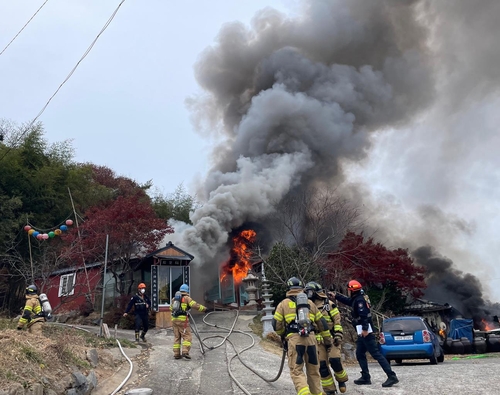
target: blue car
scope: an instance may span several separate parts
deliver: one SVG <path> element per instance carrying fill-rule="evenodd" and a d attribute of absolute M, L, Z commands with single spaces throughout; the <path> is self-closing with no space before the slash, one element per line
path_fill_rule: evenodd
<path fill-rule="evenodd" d="M 402 360 L 413 359 L 428 359 L 432 365 L 444 361 L 444 353 L 442 347 L 440 346 L 438 336 L 429 328 L 421 317 L 415 316 L 413 317 L 400 317 L 390 318 L 383 321 L 382 328 L 379 339 L 381 354 L 390 362 L 393 360 L 400 364 Z"/>

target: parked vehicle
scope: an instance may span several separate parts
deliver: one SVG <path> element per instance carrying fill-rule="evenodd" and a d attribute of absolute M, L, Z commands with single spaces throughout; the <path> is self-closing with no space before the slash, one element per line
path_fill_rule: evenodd
<path fill-rule="evenodd" d="M 444 361 L 444 352 L 440 345 L 438 336 L 429 328 L 421 317 L 413 316 L 409 317 L 400 317 L 390 318 L 383 321 L 382 328 L 379 339 L 380 349 L 384 357 L 390 362 L 393 360 L 400 364 L 402 360 L 411 359 L 429 359 L 431 364 L 436 364 Z"/>

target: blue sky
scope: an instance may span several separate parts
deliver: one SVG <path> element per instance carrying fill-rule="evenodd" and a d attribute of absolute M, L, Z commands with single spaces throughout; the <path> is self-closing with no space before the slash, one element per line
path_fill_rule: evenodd
<path fill-rule="evenodd" d="M 152 0 L 139 2 L 129 0 L 124 3 L 113 21 L 75 73 L 53 100 L 40 119 L 44 124 L 49 142 L 72 139 L 77 161 L 90 162 L 110 167 L 119 174 L 144 182 L 152 179 L 155 186 L 164 192 L 173 191 L 178 184 L 183 183 L 189 188 L 192 180 L 203 175 L 209 166 L 210 142 L 203 139 L 193 130 L 185 104 L 185 98 L 199 93 L 192 66 L 201 52 L 213 42 L 221 26 L 227 22 L 238 21 L 249 23 L 256 10 L 269 6 L 282 10 L 291 10 L 283 1 L 258 0 L 176 1 Z M 36 116 L 48 99 L 74 66 L 117 6 L 120 1 L 82 0 L 68 1 L 50 0 L 0 58 L 0 117 L 20 123 L 27 122 Z M 3 0 L 0 5 L 0 47 L 3 48 L 42 4 L 43 0 Z"/>

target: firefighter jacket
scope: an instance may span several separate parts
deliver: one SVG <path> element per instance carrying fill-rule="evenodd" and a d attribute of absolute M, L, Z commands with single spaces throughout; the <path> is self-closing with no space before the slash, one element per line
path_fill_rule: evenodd
<path fill-rule="evenodd" d="M 292 289 L 287 292 L 285 299 L 278 304 L 273 319 L 273 327 L 276 333 L 283 338 L 289 339 L 288 338 L 294 335 L 298 335 L 297 331 L 292 328 L 296 321 L 297 309 L 296 307 L 295 296 L 303 291 L 300 289 Z M 309 308 L 309 318 L 313 326 L 315 333 L 321 336 L 326 345 L 331 345 L 332 339 L 327 323 L 322 314 L 311 300 L 308 300 Z"/>
<path fill-rule="evenodd" d="M 22 328 L 26 326 L 29 327 L 33 324 L 40 321 L 45 321 L 44 315 L 41 304 L 39 300 L 38 295 L 34 294 L 35 295 L 26 295 L 26 303 L 23 312 L 22 316 L 18 323 L 18 328 Z"/>
<path fill-rule="evenodd" d="M 125 313 L 129 313 L 132 307 L 134 307 L 134 310 L 135 314 L 140 315 L 148 315 L 151 304 L 149 297 L 144 294 L 141 294 L 137 293 L 137 294 L 133 296 L 129 302 L 125 311 Z"/>
<path fill-rule="evenodd" d="M 343 328 L 341 324 L 341 318 L 339 310 L 336 304 L 326 298 L 326 294 L 324 299 L 318 299 L 314 301 L 315 304 L 318 308 L 326 321 L 331 334 L 334 338 L 338 338 L 339 340 L 343 340 Z M 316 335 L 319 342 L 321 340 L 318 339 L 318 335 Z"/>
<path fill-rule="evenodd" d="M 352 314 L 352 323 L 354 327 L 361 325 L 362 330 L 368 330 L 369 325 L 373 328 L 372 316 L 368 299 L 362 292 L 357 292 L 350 298 L 345 296 L 337 293 L 335 297 L 336 301 L 340 302 L 351 307 L 352 309 L 351 316 Z"/>
<path fill-rule="evenodd" d="M 176 317 L 172 316 L 172 320 L 175 321 L 186 321 L 187 319 L 187 314 L 188 312 L 191 308 L 196 309 L 201 312 L 205 311 L 206 307 L 198 303 L 191 298 L 188 293 L 184 292 L 181 292 L 182 296 L 181 305 L 181 311 Z"/>

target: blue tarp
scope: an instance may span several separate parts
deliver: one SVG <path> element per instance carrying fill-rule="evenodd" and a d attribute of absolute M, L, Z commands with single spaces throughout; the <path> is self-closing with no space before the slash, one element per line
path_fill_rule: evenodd
<path fill-rule="evenodd" d="M 473 340 L 473 319 L 454 319 L 450 321 L 450 325 L 448 337 L 450 337 L 453 339 L 459 339 L 463 337 L 467 337 L 472 344 Z"/>

